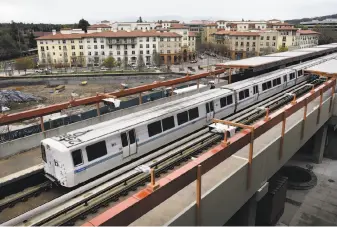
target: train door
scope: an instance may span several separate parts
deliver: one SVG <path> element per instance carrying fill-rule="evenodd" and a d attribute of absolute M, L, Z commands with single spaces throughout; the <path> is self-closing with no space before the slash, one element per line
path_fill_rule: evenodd
<path fill-rule="evenodd" d="M 55 176 L 55 172 L 54 157 L 53 158 L 52 150 L 50 148 L 46 150 L 44 145 L 41 145 L 42 159 L 46 162 L 47 170 L 48 168 L 47 173 L 48 173 L 53 176 Z"/>
<path fill-rule="evenodd" d="M 212 101 L 207 103 L 206 104 L 206 117 L 207 121 L 211 121 L 214 117 L 214 102 Z"/>
<path fill-rule="evenodd" d="M 123 157 L 125 158 L 137 153 L 137 149 L 136 136 L 135 131 L 133 128 L 132 130 L 122 133 L 121 132 L 121 136 L 123 151 Z"/>

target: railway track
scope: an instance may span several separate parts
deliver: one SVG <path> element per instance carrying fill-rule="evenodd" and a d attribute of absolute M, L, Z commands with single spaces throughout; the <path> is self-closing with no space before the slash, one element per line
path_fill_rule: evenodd
<path fill-rule="evenodd" d="M 148 173 L 134 170 L 129 171 L 82 194 L 54 208 L 27 219 L 22 222 L 17 222 L 13 224 L 24 225 L 73 225 L 76 221 L 85 219 L 87 215 L 97 212 L 100 208 L 108 206 L 112 202 L 116 202 L 131 192 L 137 190 L 137 188 L 142 187 L 151 179 Z M 166 153 L 152 160 L 145 163 L 146 168 L 156 168 L 156 178 L 180 165 L 180 164 L 189 160 L 193 157 L 207 150 L 212 146 L 221 141 L 222 136 L 208 132 L 208 129 L 203 129 L 204 134 L 191 140 L 185 144 Z M 271 112 L 276 110 L 288 103 L 293 99 L 292 95 L 286 94 L 290 92 L 298 97 L 311 90 L 313 86 L 318 86 L 326 80 L 317 79 L 310 82 L 309 84 L 305 82 L 288 89 L 283 92 L 265 100 L 236 114 L 226 119 L 231 121 L 238 122 L 245 124 L 251 124 L 262 117 L 266 114 L 266 107 Z M 5 224 L 14 225 L 7 222 Z"/>

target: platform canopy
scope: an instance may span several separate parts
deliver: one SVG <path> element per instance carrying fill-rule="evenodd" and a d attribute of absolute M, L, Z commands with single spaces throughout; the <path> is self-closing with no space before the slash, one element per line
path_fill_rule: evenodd
<path fill-rule="evenodd" d="M 329 60 L 320 64 L 305 69 L 306 72 L 322 76 L 333 77 L 337 77 L 337 61 L 336 59 L 333 59 Z"/>

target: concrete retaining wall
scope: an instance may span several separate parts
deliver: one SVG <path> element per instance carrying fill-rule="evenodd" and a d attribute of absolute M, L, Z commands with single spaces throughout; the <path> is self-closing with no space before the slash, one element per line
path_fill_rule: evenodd
<path fill-rule="evenodd" d="M 210 190 L 202 195 L 201 208 L 201 225 L 216 226 L 222 226 L 246 203 L 263 184 L 287 162 L 322 126 L 330 117 L 328 111 L 329 109 L 330 99 L 326 99 L 323 104 L 321 114 L 320 123 L 316 125 L 316 121 L 318 112 L 317 108 L 308 113 L 304 137 L 302 140 L 300 139 L 301 133 L 301 126 L 302 120 L 295 121 L 289 128 L 287 127 L 284 141 L 283 158 L 279 161 L 278 156 L 280 141 L 280 136 L 273 140 L 268 144 L 263 144 L 264 148 L 259 150 L 254 148 L 254 158 L 252 168 L 252 184 L 249 190 L 246 189 L 246 184 L 248 164 L 246 161 L 240 166 L 223 176 L 223 180 Z M 187 207 L 166 225 L 175 226 L 190 226 L 195 225 L 196 215 L 196 207 L 195 202 Z M 248 159 L 241 157 L 234 157 L 232 156 L 219 165 L 231 165 L 232 161 L 236 161 L 241 162 Z"/>
<path fill-rule="evenodd" d="M 63 126 L 53 129 L 45 131 L 46 137 L 47 138 L 55 136 L 88 126 L 109 120 L 135 112 L 148 108 L 167 102 L 175 100 L 192 95 L 199 92 L 196 90 L 180 95 L 176 95 L 162 99 L 160 99 L 137 106 L 124 109 L 92 118 L 71 124 Z M 0 144 L 0 158 L 2 158 L 17 154 L 17 153 L 25 151 L 35 147 L 39 146 L 40 142 L 44 137 L 43 133 L 37 133 L 32 135 Z M 200 92 L 207 91 L 209 87 L 200 88 Z M 216 86 L 221 86 L 225 83 L 221 83 Z"/>

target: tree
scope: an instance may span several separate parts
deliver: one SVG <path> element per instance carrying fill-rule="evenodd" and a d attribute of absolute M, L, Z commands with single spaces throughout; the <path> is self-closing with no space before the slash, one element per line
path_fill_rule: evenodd
<path fill-rule="evenodd" d="M 159 67 L 161 64 L 161 59 L 160 54 L 155 51 L 154 50 L 152 57 L 152 59 L 153 65 Z"/>
<path fill-rule="evenodd" d="M 286 47 L 280 46 L 279 45 L 278 52 L 284 52 L 288 51 L 288 47 L 284 46 Z"/>
<path fill-rule="evenodd" d="M 143 55 L 141 54 L 139 54 L 137 62 L 137 66 L 139 71 L 142 71 L 145 65 Z"/>
<path fill-rule="evenodd" d="M 110 69 L 111 72 L 112 68 L 116 66 L 116 62 L 114 58 L 111 56 L 110 56 L 104 60 L 103 65 L 104 66 Z"/>
<path fill-rule="evenodd" d="M 260 48 L 263 50 L 260 51 L 260 55 L 267 55 L 273 53 L 273 49 L 270 47 L 266 47 L 264 48 Z"/>
<path fill-rule="evenodd" d="M 137 23 L 142 23 L 143 22 L 142 17 L 139 17 L 138 21 L 137 19 Z"/>
<path fill-rule="evenodd" d="M 1 33 L 0 31 L 0 60 L 4 60 L 16 57 L 20 55 L 20 52 L 18 48 L 17 44 L 13 38 L 7 33 Z"/>
<path fill-rule="evenodd" d="M 88 21 L 87 21 L 82 18 L 79 22 L 78 24 L 78 28 L 80 28 L 84 31 L 86 32 L 84 33 L 87 33 L 87 29 L 90 25 Z"/>
<path fill-rule="evenodd" d="M 320 26 L 315 26 L 315 28 L 313 28 L 313 30 L 319 33 L 320 33 L 319 36 L 318 44 L 320 45 L 327 44 L 334 42 L 337 40 L 337 31 L 331 28 L 324 28 Z"/>
<path fill-rule="evenodd" d="M 32 68 L 34 68 L 34 62 L 32 58 L 28 57 L 26 57 L 22 58 L 16 59 L 15 64 L 15 68 L 20 71 L 20 70 L 24 70 L 25 72 L 25 76 L 26 74 L 26 70 Z"/>
<path fill-rule="evenodd" d="M 34 34 L 32 33 L 34 32 L 30 32 L 29 34 L 29 38 L 28 36 L 29 40 L 28 47 L 31 48 L 36 48 L 37 46 L 37 45 Z"/>

